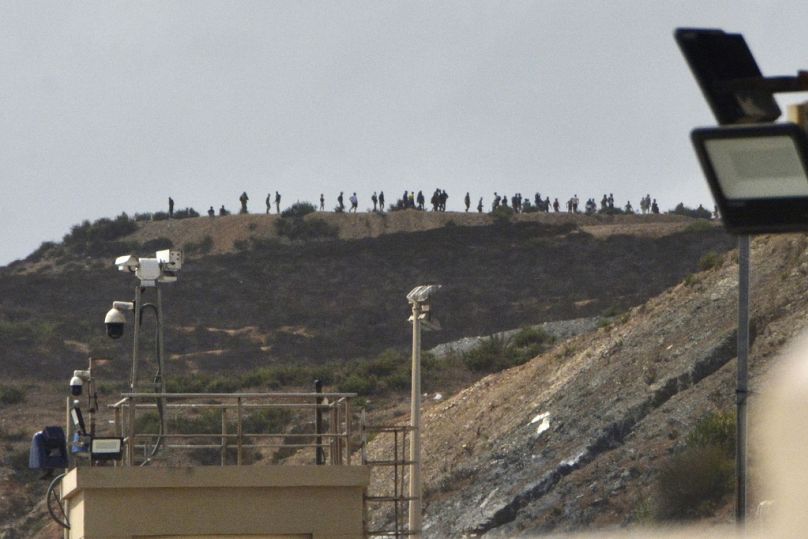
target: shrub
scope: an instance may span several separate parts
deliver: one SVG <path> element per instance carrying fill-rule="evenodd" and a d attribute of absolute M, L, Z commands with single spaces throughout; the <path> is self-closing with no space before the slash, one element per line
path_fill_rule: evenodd
<path fill-rule="evenodd" d="M 714 226 L 709 222 L 702 220 L 689 223 L 685 229 L 685 232 L 690 233 L 701 233 L 713 230 Z"/>
<path fill-rule="evenodd" d="M 78 225 L 71 226 L 71 232 L 63 237 L 63 241 L 66 246 L 77 248 L 87 248 L 99 243 L 112 241 L 132 233 L 137 229 L 136 223 L 130 219 L 124 212 L 114 219 L 104 218 L 99 219 L 92 223 L 87 220 Z"/>
<path fill-rule="evenodd" d="M 316 209 L 314 205 L 308 202 L 300 202 L 298 201 L 288 208 L 281 213 L 281 217 L 286 218 L 301 218 L 310 213 L 316 212 Z"/>
<path fill-rule="evenodd" d="M 734 412 L 718 412 L 709 414 L 702 418 L 688 435 L 686 439 L 687 447 L 703 447 L 712 446 L 720 448 L 727 457 L 734 458 L 736 437 L 736 417 Z"/>
<path fill-rule="evenodd" d="M 701 204 L 695 209 L 690 208 L 686 206 L 681 202 L 672 210 L 670 210 L 666 213 L 673 214 L 682 215 L 695 218 L 710 219 L 712 216 L 711 212 L 703 207 Z"/>
<path fill-rule="evenodd" d="M 210 235 L 206 235 L 198 242 L 188 242 L 183 245 L 183 251 L 188 254 L 207 254 L 212 250 L 214 242 Z"/>
<path fill-rule="evenodd" d="M 482 340 L 478 346 L 469 351 L 462 354 L 462 359 L 465 366 L 472 371 L 481 371 L 492 372 L 503 369 L 506 362 L 506 352 L 507 348 L 504 337 L 493 335 Z"/>
<path fill-rule="evenodd" d="M 165 249 L 169 249 L 173 247 L 173 242 L 168 238 L 164 237 L 160 237 L 144 242 L 140 248 L 145 251 L 156 251 Z"/>
<path fill-rule="evenodd" d="M 23 390 L 17 387 L 4 385 L 0 385 L 0 403 L 7 405 L 16 404 L 23 402 L 25 398 Z"/>
<path fill-rule="evenodd" d="M 514 212 L 509 206 L 501 205 L 488 214 L 493 218 L 495 224 L 502 225 L 510 223 Z"/>
<path fill-rule="evenodd" d="M 657 480 L 656 517 L 662 520 L 671 520 L 694 519 L 711 515 L 721 504 L 724 498 L 733 491 L 734 463 L 732 459 L 727 458 L 722 449 L 714 446 L 688 448 L 688 449 L 672 457 L 659 473 Z"/>
<path fill-rule="evenodd" d="M 697 423 L 686 438 L 686 448 L 672 457 L 661 469 L 656 479 L 655 516 L 662 520 L 676 520 L 700 518 L 711 515 L 733 491 L 734 485 L 735 417 L 734 413 L 714 413 L 706 416 Z"/>
<path fill-rule="evenodd" d="M 282 218 L 275 221 L 275 225 L 278 235 L 293 241 L 302 241 L 337 238 L 338 234 L 338 228 L 321 219 L 316 218 L 305 220 L 300 217 L 295 217 L 291 218 Z"/>
<path fill-rule="evenodd" d="M 716 268 L 720 267 L 722 263 L 722 256 L 714 251 L 709 251 L 700 258 L 698 262 L 698 267 L 700 271 L 705 271 Z"/>
<path fill-rule="evenodd" d="M 192 208 L 187 208 L 181 209 L 173 212 L 173 219 L 179 219 L 192 218 L 199 217 L 199 213 Z"/>
<path fill-rule="evenodd" d="M 548 334 L 543 328 L 524 328 L 522 329 L 512 337 L 512 342 L 515 347 L 526 347 L 535 344 L 543 344 L 552 343 L 556 340 L 552 335 Z"/>

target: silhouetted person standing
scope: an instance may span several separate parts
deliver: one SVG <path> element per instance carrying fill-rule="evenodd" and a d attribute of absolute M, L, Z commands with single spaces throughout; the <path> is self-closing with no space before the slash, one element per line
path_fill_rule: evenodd
<path fill-rule="evenodd" d="M 324 205 L 325 201 L 324 196 L 321 192 L 320 199 L 320 210 L 323 211 L 324 211 Z"/>
<path fill-rule="evenodd" d="M 212 205 L 210 207 L 207 213 L 210 218 L 213 218 L 215 215 L 215 211 Z"/>
<path fill-rule="evenodd" d="M 337 197 L 338 205 L 338 209 L 339 213 L 344 211 L 345 204 L 344 206 L 343 192 L 340 192 L 339 196 Z"/>
<path fill-rule="evenodd" d="M 271 193 L 268 193 L 266 198 L 265 200 L 266 210 L 266 214 L 269 214 L 271 210 L 272 202 Z"/>
<path fill-rule="evenodd" d="M 358 204 L 358 199 L 356 193 L 354 192 L 350 198 L 351 206 L 351 212 L 355 213 L 357 212 Z"/>
<path fill-rule="evenodd" d="M 376 192 L 374 191 L 372 196 L 371 198 L 373 205 L 373 211 L 375 212 L 377 211 L 378 197 Z"/>
<path fill-rule="evenodd" d="M 467 192 L 464 199 L 465 207 L 465 211 L 468 212 L 470 207 L 470 203 L 471 201 L 469 192 Z"/>
<path fill-rule="evenodd" d="M 221 216 L 225 216 L 229 214 L 229 213 L 225 208 L 223 204 L 222 204 L 219 210 L 219 215 Z"/>
<path fill-rule="evenodd" d="M 483 212 L 483 199 L 484 198 L 480 197 L 477 207 L 478 214 Z"/>
<path fill-rule="evenodd" d="M 277 190 L 275 194 L 276 213 L 280 215 L 280 210 L 281 196 Z"/>
<path fill-rule="evenodd" d="M 385 208 L 385 199 L 383 191 L 380 191 L 379 196 L 379 207 L 381 212 L 384 212 Z"/>
<path fill-rule="evenodd" d="M 241 204 L 241 208 L 240 213 L 244 214 L 248 213 L 247 207 L 247 203 L 249 199 L 246 193 L 247 192 L 243 192 L 239 198 L 239 200 Z"/>
<path fill-rule="evenodd" d="M 168 204 L 169 209 L 168 211 L 169 215 L 169 219 L 173 217 L 174 205 L 174 201 L 170 196 L 168 199 Z"/>

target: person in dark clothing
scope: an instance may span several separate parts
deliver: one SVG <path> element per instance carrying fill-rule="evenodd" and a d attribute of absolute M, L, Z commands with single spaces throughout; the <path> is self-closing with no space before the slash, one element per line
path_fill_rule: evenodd
<path fill-rule="evenodd" d="M 660 212 L 656 199 L 653 199 L 651 206 L 651 212 L 654 214 L 659 214 Z"/>
<path fill-rule="evenodd" d="M 239 198 L 239 200 L 241 204 L 241 208 L 240 213 L 244 214 L 248 213 L 247 207 L 247 203 L 249 199 L 246 193 L 247 192 L 243 192 Z"/>
<path fill-rule="evenodd" d="M 344 203 L 343 192 L 340 192 L 339 196 L 337 197 L 338 205 L 338 212 L 343 212 L 345 207 Z"/>
<path fill-rule="evenodd" d="M 555 198 L 553 204 L 553 208 L 555 213 L 559 212 L 560 208 L 560 205 L 557 198 Z"/>
<path fill-rule="evenodd" d="M 280 210 L 281 196 L 280 194 L 277 190 L 275 194 L 276 213 L 280 214 Z"/>
<path fill-rule="evenodd" d="M 265 200 L 266 210 L 266 214 L 270 214 L 272 202 L 271 193 L 268 193 Z"/>
<path fill-rule="evenodd" d="M 445 212 L 446 208 L 446 204 L 448 197 L 448 193 L 444 190 L 443 189 L 439 196 L 439 205 L 440 211 Z"/>
<path fill-rule="evenodd" d="M 207 213 L 210 218 L 213 218 L 215 215 L 215 211 L 212 205 L 210 207 Z"/>
<path fill-rule="evenodd" d="M 228 209 L 227 211 L 223 205 L 222 204 L 219 210 L 219 214 L 220 216 L 224 216 L 229 215 Z"/>
<path fill-rule="evenodd" d="M 424 210 L 425 198 L 421 190 L 419 190 L 416 198 L 418 210 Z"/>
<path fill-rule="evenodd" d="M 378 198 L 376 192 L 374 191 L 372 196 L 371 198 L 373 205 L 373 211 L 376 212 L 377 210 Z"/>
<path fill-rule="evenodd" d="M 380 191 L 379 196 L 379 208 L 381 212 L 384 212 L 385 208 L 385 199 L 383 191 Z"/>
<path fill-rule="evenodd" d="M 483 199 L 484 198 L 480 197 L 477 207 L 478 214 L 483 212 Z"/>
<path fill-rule="evenodd" d="M 464 198 L 465 210 L 465 212 L 468 212 L 470 207 L 470 203 L 471 201 L 469 192 L 467 192 Z"/>
<path fill-rule="evenodd" d="M 171 218 L 173 217 L 174 205 L 174 200 L 170 197 L 168 198 L 169 214 L 169 218 Z"/>
<path fill-rule="evenodd" d="M 323 194 L 321 192 L 320 199 L 320 211 L 324 211 L 324 207 L 325 199 Z"/>

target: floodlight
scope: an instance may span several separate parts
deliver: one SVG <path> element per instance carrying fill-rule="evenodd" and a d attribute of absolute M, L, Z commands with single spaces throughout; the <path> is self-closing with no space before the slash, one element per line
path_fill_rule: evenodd
<path fill-rule="evenodd" d="M 797 124 L 780 123 L 748 126 L 736 126 L 696 129 L 690 134 L 704 173 L 728 231 L 735 234 L 768 233 L 808 230 L 808 136 Z"/>
<path fill-rule="evenodd" d="M 90 451 L 92 460 L 120 460 L 122 456 L 122 439 L 118 437 L 94 437 L 91 441 Z"/>

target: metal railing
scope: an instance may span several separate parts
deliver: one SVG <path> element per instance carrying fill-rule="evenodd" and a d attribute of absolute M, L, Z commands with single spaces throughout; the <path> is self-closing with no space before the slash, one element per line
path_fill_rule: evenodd
<path fill-rule="evenodd" d="M 207 465 L 217 461 L 222 465 L 229 464 L 243 465 L 269 457 L 276 460 L 296 452 L 302 455 L 311 449 L 312 464 L 351 465 L 352 418 L 351 401 L 356 393 L 124 393 L 121 400 L 109 406 L 113 409 L 115 434 L 124 439 L 124 466 L 142 465 L 166 457 L 182 459 L 183 451 L 189 459 L 203 459 Z"/>
<path fill-rule="evenodd" d="M 368 522 L 365 535 L 368 538 L 385 538 L 392 537 L 397 539 L 417 535 L 416 531 L 410 529 L 408 523 L 409 502 L 413 499 L 407 495 L 407 479 L 414 463 L 407 457 L 408 441 L 414 430 L 411 425 L 398 425 L 392 426 L 374 425 L 368 424 L 366 415 L 363 410 L 360 416 L 361 448 L 362 465 L 371 466 L 379 481 L 379 486 L 370 488 L 365 495 L 366 510 L 378 516 L 378 522 Z M 389 451 L 382 455 L 371 456 L 368 452 L 368 436 L 389 438 L 384 446 Z"/>

